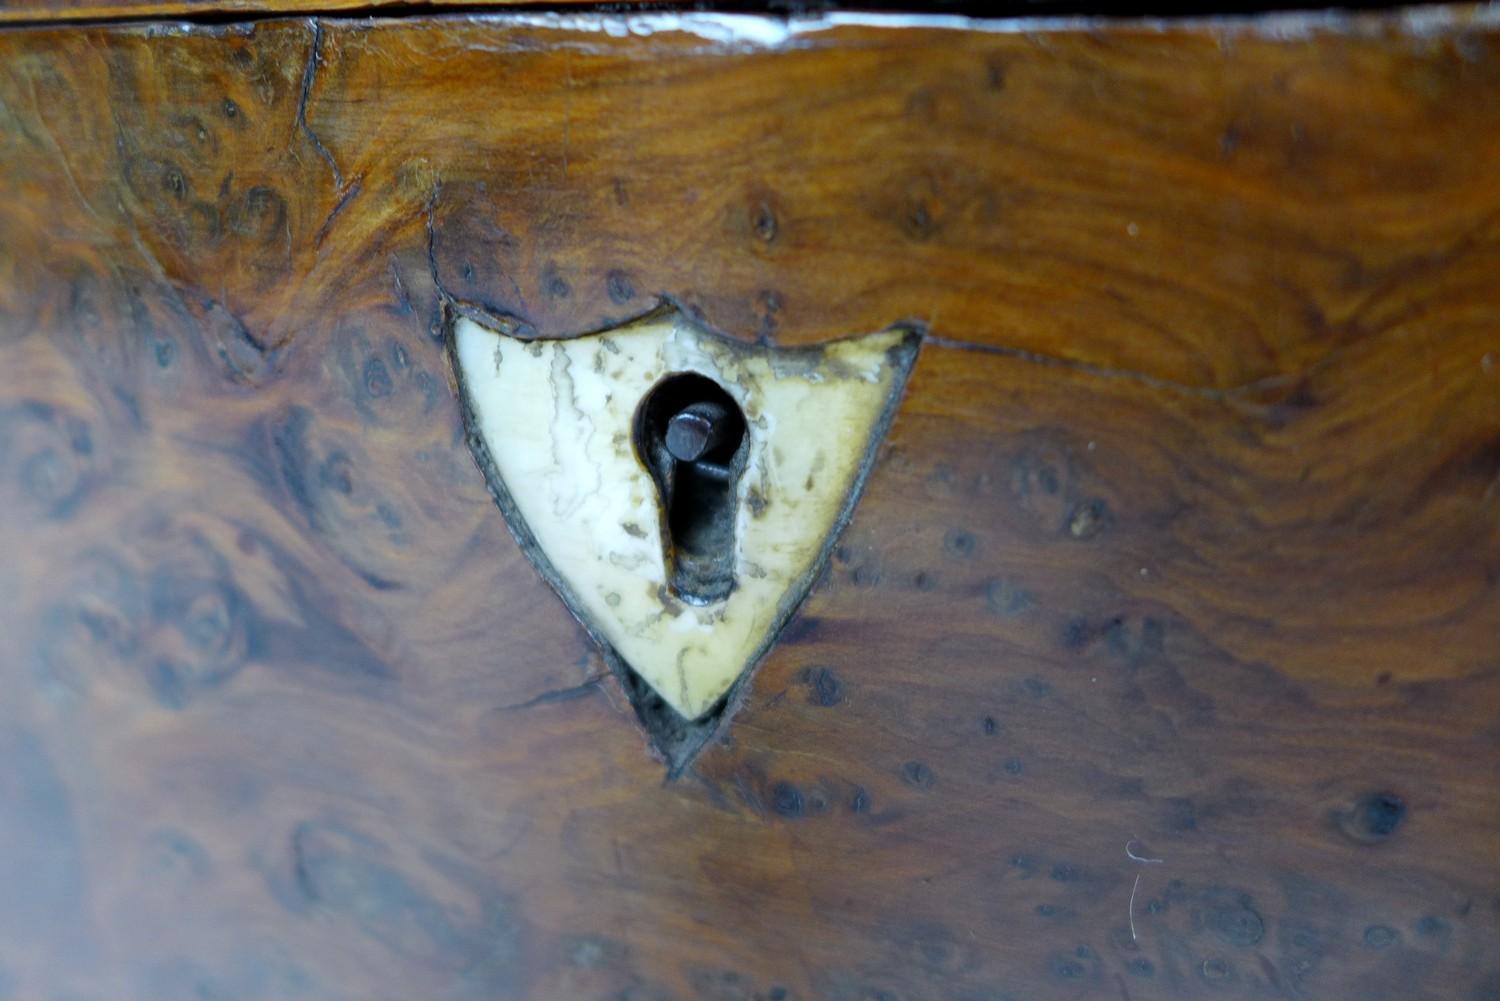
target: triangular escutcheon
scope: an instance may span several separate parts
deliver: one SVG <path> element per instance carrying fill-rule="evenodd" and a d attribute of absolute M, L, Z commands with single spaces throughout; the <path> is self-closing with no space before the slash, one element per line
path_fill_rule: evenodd
<path fill-rule="evenodd" d="M 601 646 L 674 774 L 686 764 L 720 724 L 734 693 L 805 596 L 854 505 L 916 357 L 918 336 L 898 329 L 801 349 L 747 344 L 709 333 L 676 311 L 664 311 L 606 332 L 565 340 L 522 340 L 498 332 L 462 315 L 453 320 L 451 347 L 472 449 L 509 526 L 530 559 Z"/>

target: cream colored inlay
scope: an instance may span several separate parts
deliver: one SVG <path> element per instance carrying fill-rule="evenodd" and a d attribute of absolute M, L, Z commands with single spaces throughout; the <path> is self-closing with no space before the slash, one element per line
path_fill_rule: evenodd
<path fill-rule="evenodd" d="M 563 341 L 521 341 L 460 317 L 454 331 L 458 370 L 479 432 L 504 489 L 581 616 L 681 715 L 693 720 L 712 706 L 751 663 L 788 606 L 799 600 L 829 533 L 844 510 L 880 418 L 904 371 L 891 352 L 906 336 L 892 331 L 836 342 L 813 351 L 742 345 L 703 332 L 676 313 L 654 316 L 604 334 Z M 696 372 L 721 384 L 740 405 L 748 423 L 749 452 L 738 486 L 733 591 L 726 600 L 698 608 L 669 595 L 658 493 L 631 440 L 637 406 L 664 375 Z"/>

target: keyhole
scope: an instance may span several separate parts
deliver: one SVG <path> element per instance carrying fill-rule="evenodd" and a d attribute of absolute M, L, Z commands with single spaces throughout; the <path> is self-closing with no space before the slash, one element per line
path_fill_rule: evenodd
<path fill-rule="evenodd" d="M 634 433 L 636 451 L 655 483 L 665 517 L 665 558 L 670 592 L 687 602 L 702 605 L 724 600 L 733 588 L 737 486 L 749 449 L 743 412 L 724 388 L 712 380 L 694 373 L 679 373 L 664 378 L 646 396 L 637 411 Z"/>

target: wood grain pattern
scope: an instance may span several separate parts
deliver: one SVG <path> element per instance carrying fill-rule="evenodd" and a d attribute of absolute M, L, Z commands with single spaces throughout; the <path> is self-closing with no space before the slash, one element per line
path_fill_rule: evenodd
<path fill-rule="evenodd" d="M 1438 21 L 1364 19 L 1292 35 L 1260 26 L 1029 33 L 842 26 L 765 47 L 675 33 L 636 37 L 495 19 L 0 31 L 0 678 L 0 995 L 18 998 L 683 999 L 1492 998 L 1500 994 L 1499 336 L 1500 37 L 1491 21 L 1458 14 Z M 800 344 L 916 319 L 930 330 L 901 412 L 831 569 L 762 667 L 727 739 L 670 785 L 584 635 L 514 547 L 465 448 L 440 340 L 444 297 L 520 330 L 565 337 L 674 300 L 731 335 Z"/>
<path fill-rule="evenodd" d="M 239 15 L 248 17 L 340 14 L 351 16 L 427 11 L 490 9 L 502 11 L 519 6 L 534 6 L 525 0 L 404 0 L 0 0 L 0 24 L 26 24 L 97 21 L 128 19 L 221 18 Z M 586 4 L 589 0 L 551 0 L 549 6 L 559 10 Z"/>

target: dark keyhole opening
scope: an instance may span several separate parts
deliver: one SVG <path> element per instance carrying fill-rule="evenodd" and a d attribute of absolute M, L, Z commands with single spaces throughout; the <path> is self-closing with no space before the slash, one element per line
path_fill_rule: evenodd
<path fill-rule="evenodd" d="M 655 482 L 665 515 L 668 579 L 671 592 L 687 602 L 706 605 L 726 598 L 734 586 L 733 565 L 738 481 L 749 451 L 744 414 L 722 386 L 696 373 L 679 373 L 664 378 L 646 396 L 637 411 L 634 435 L 636 451 Z"/>

